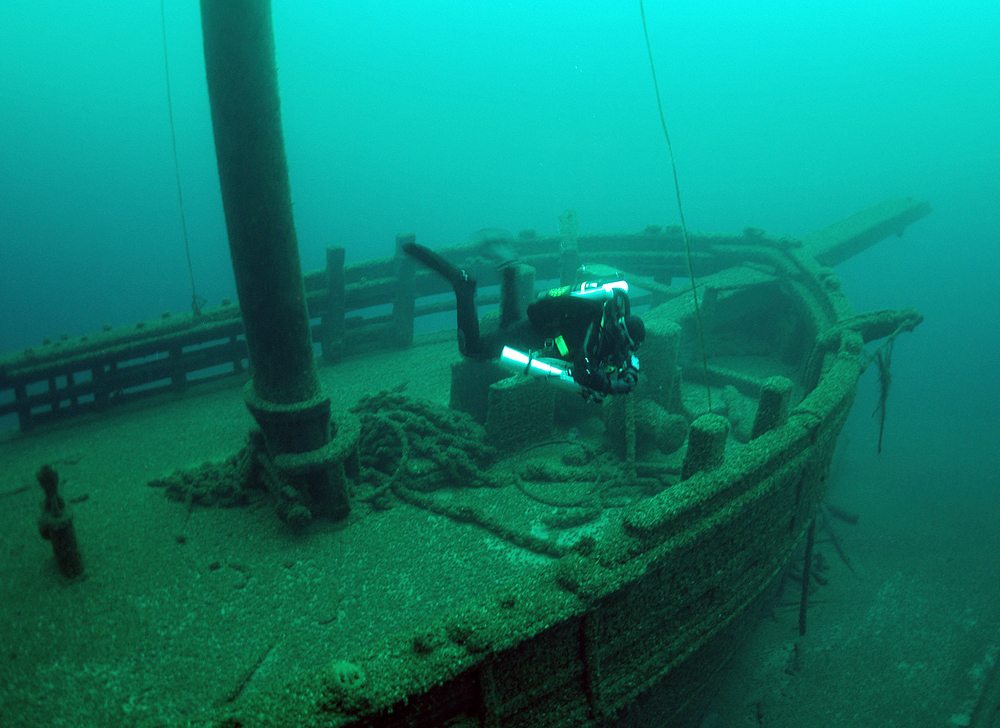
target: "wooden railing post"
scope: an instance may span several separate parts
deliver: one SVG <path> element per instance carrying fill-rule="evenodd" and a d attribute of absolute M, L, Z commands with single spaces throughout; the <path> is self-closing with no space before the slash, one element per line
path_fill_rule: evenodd
<path fill-rule="evenodd" d="M 101 411 L 107 404 L 107 393 L 103 384 L 104 374 L 103 365 L 95 365 L 91 371 L 91 387 L 93 395 L 94 406 L 96 410 Z"/>
<path fill-rule="evenodd" d="M 183 355 L 183 347 L 180 345 L 170 346 L 168 354 L 171 372 L 171 380 L 173 389 L 178 392 L 184 391 L 187 385 L 186 374 L 184 368 Z"/>
<path fill-rule="evenodd" d="M 15 400 L 17 407 L 17 411 L 19 428 L 23 433 L 31 428 L 31 417 L 30 406 L 28 403 L 26 386 L 22 383 L 17 383 L 14 388 L 15 392 Z"/>
<path fill-rule="evenodd" d="M 58 394 L 58 390 L 57 381 L 55 376 L 49 376 L 48 381 L 48 391 L 50 399 L 50 406 L 53 414 L 57 414 L 60 408 L 60 400 Z"/>
<path fill-rule="evenodd" d="M 70 370 L 66 375 L 66 388 L 72 392 L 74 391 L 75 383 L 74 373 Z M 76 411 L 78 407 L 78 398 L 74 392 L 70 397 L 70 407 L 71 411 Z"/>
<path fill-rule="evenodd" d="M 700 472 L 708 472 L 721 466 L 724 460 L 726 443 L 729 430 L 729 422 L 724 417 L 711 413 L 700 416 L 691 424 L 688 441 L 688 447 L 683 464 L 681 479 L 685 480 Z"/>
<path fill-rule="evenodd" d="M 793 383 L 785 377 L 776 376 L 766 379 L 763 385 L 751 434 L 751 439 L 758 437 L 768 431 L 781 426 L 786 422 L 793 388 Z"/>
<path fill-rule="evenodd" d="M 505 327 L 525 317 L 527 308 L 534 300 L 535 268 L 523 263 L 513 263 L 503 267 L 501 274 L 501 298 L 500 307 L 501 327 Z"/>

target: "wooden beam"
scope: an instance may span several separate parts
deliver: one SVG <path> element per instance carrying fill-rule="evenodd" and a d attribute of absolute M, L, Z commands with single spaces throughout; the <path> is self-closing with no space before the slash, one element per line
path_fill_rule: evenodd
<path fill-rule="evenodd" d="M 857 213 L 807 236 L 803 240 L 804 247 L 821 265 L 834 266 L 863 251 L 893 234 L 900 236 L 909 225 L 929 214 L 931 210 L 929 203 L 906 198 L 887 201 Z"/>

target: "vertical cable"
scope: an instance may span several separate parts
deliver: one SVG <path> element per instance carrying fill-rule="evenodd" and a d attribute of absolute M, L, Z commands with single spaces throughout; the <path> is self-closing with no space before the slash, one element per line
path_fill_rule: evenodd
<path fill-rule="evenodd" d="M 665 140 L 671 164 L 675 194 L 684 246 L 693 303 L 695 312 L 696 326 L 706 387 L 708 411 L 713 410 L 704 333 L 688 234 L 681 198 L 676 162 L 665 119 L 649 37 L 644 7 L 644 0 L 639 1 L 642 24 L 662 132 Z"/>
<path fill-rule="evenodd" d="M 175 174 L 179 211 L 183 238 L 192 294 L 191 303 L 192 311 L 195 316 L 200 316 L 202 299 L 197 295 L 187 228 L 185 210 L 180 177 L 172 99 L 165 20 L 165 0 L 161 0 L 160 7 L 164 65 L 165 71 L 167 103 Z"/>

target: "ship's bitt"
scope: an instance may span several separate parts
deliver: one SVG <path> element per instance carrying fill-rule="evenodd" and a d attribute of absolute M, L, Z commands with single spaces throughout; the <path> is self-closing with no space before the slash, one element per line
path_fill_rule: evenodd
<path fill-rule="evenodd" d="M 236 4 L 217 0 L 201 0 L 201 10 L 207 79 L 222 198 L 233 266 L 253 377 L 246 387 L 246 403 L 264 435 L 264 477 L 278 497 L 278 514 L 293 525 L 302 525 L 316 515 L 342 519 L 349 510 L 341 446 L 332 447 L 338 428 L 330 421 L 330 401 L 321 390 L 315 364 L 291 202 L 289 179 L 282 134 L 270 0 L 247 0 Z"/>

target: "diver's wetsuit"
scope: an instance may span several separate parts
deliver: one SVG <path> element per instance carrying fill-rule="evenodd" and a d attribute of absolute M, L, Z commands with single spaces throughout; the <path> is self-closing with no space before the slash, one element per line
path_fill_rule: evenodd
<path fill-rule="evenodd" d="M 498 359 L 505 344 L 536 351 L 552 348 L 554 339 L 561 337 L 564 343 L 564 357 L 572 362 L 571 372 L 574 380 L 583 388 L 602 394 L 628 393 L 636 384 L 637 372 L 631 361 L 631 355 L 637 343 L 630 341 L 628 333 L 619 321 L 630 321 L 629 298 L 623 291 L 616 290 L 611 300 L 563 295 L 545 294 L 527 308 L 527 320 L 522 319 L 487 332 L 481 332 L 475 301 L 476 281 L 464 272 L 430 249 L 414 243 L 402 246 L 405 252 L 447 279 L 455 289 L 456 301 L 459 351 L 466 357 L 482 360 Z"/>
<path fill-rule="evenodd" d="M 527 308 L 527 314 L 533 330 L 549 341 L 562 337 L 567 356 L 572 363 L 571 372 L 574 380 L 584 388 L 603 394 L 618 394 L 630 392 L 635 385 L 638 373 L 632 361 L 632 355 L 638 343 L 631 341 L 626 327 L 618 324 L 632 320 L 628 295 L 620 289 L 615 289 L 611 300 L 570 296 L 563 288 L 544 294 Z"/>

